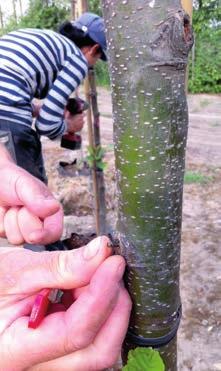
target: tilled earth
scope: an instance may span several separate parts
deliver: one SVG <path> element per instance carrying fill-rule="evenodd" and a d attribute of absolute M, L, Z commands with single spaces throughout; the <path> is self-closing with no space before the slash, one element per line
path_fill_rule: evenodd
<path fill-rule="evenodd" d="M 221 235 L 221 125 L 221 96 L 197 95 L 188 97 L 189 103 L 190 120 L 186 162 L 186 169 L 189 181 L 184 188 L 181 276 L 181 293 L 183 305 L 183 316 L 178 338 L 179 356 L 179 370 L 210 371 L 221 370 L 221 268 L 221 251 L 220 247 Z M 44 154 L 50 187 L 58 198 L 62 201 L 65 211 L 65 228 L 63 239 L 71 237 L 71 233 L 91 235 L 95 230 L 93 211 L 92 186 L 89 180 L 87 168 L 83 176 L 79 170 L 82 166 L 86 151 L 87 134 L 85 130 L 83 134 L 84 141 L 83 150 L 73 152 L 59 148 L 59 143 L 43 139 Z M 114 227 L 115 222 L 116 196 L 112 131 L 112 118 L 110 93 L 103 89 L 99 89 L 98 100 L 99 100 L 102 144 L 106 150 L 105 161 L 108 165 L 105 171 L 106 201 L 108 212 L 108 219 Z M 59 161 L 73 162 L 74 158 L 78 159 L 78 166 L 72 165 L 63 168 L 59 165 Z"/>

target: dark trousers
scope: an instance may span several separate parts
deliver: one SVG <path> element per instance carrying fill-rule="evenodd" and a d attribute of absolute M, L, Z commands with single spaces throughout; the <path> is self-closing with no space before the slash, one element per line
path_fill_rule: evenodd
<path fill-rule="evenodd" d="M 17 165 L 23 168 L 31 174 L 42 181 L 47 185 L 47 179 L 43 160 L 41 142 L 37 133 L 31 128 L 11 122 L 3 120 L 0 120 L 0 130 L 11 133 L 11 138 L 13 143 L 16 160 Z M 44 246 L 46 247 L 40 246 L 26 244 L 25 247 L 30 248 L 34 250 L 43 250 L 45 249 L 49 251 L 58 250 L 65 250 L 61 241 L 54 242 L 55 243 Z"/>

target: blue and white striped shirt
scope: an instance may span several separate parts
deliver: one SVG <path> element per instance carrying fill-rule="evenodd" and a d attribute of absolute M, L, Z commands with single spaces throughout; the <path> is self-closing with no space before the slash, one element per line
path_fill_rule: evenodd
<path fill-rule="evenodd" d="M 79 85 L 86 75 L 88 70 L 88 65 L 86 60 L 79 48 L 67 38 L 51 30 L 29 29 L 23 29 L 9 33 L 0 38 L 0 120 L 2 119 L 10 121 L 14 124 L 22 124 L 28 126 L 32 126 L 32 107 L 31 102 L 33 98 L 45 99 L 35 124 L 37 132 L 41 135 L 45 135 L 52 139 L 62 134 L 65 129 L 65 124 L 63 116 L 65 107 L 69 96 Z"/>

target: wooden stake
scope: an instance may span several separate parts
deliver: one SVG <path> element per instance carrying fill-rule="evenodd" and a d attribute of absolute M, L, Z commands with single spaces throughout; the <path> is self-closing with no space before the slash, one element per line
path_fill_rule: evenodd
<path fill-rule="evenodd" d="M 97 94 L 96 88 L 95 73 L 94 68 L 90 68 L 88 76 L 90 92 L 90 100 L 91 108 L 93 116 L 93 135 L 95 149 L 96 147 L 101 146 L 100 129 L 100 114 L 98 109 Z M 98 219 L 98 224 L 99 234 L 106 234 L 106 215 L 105 192 L 105 186 L 103 170 L 99 169 L 95 169 L 96 173 L 96 180 L 97 204 L 98 205 L 96 219 Z"/>
<path fill-rule="evenodd" d="M 80 0 L 79 3 L 78 9 L 79 11 L 79 15 L 83 13 L 88 11 L 88 4 L 87 0 Z"/>
<path fill-rule="evenodd" d="M 181 3 L 183 8 L 190 17 L 191 23 L 192 23 L 193 4 L 193 1 L 191 0 L 181 0 Z M 187 66 L 186 72 L 185 89 L 187 95 L 188 92 L 188 86 L 189 70 L 189 66 Z M 192 50 L 194 50 L 193 48 Z"/>
<path fill-rule="evenodd" d="M 76 0 L 71 0 L 71 18 L 72 20 L 76 18 Z"/>
<path fill-rule="evenodd" d="M 87 111 L 87 118 L 88 138 L 89 145 L 91 148 L 95 148 L 94 141 L 93 125 L 92 118 L 92 111 L 90 103 L 90 86 L 88 77 L 87 77 L 84 82 L 84 88 L 86 100 L 89 103 L 89 107 Z M 96 231 L 97 235 L 100 235 L 99 211 L 100 207 L 99 208 L 98 187 L 96 173 L 96 165 L 94 161 L 91 171 L 92 173 L 92 179 L 93 189 L 94 199 L 95 217 Z"/>
<path fill-rule="evenodd" d="M 106 214 L 105 204 L 104 185 L 103 172 L 96 169 L 96 163 L 95 160 L 91 170 L 92 172 L 93 193 L 94 197 L 95 217 L 96 231 L 97 235 L 104 234 L 106 230 L 105 216 Z M 96 114 L 97 110 L 98 112 L 97 101 L 95 105 L 94 98 L 92 101 L 93 90 L 95 90 L 95 81 L 93 76 L 90 81 L 88 76 L 84 81 L 84 90 L 86 99 L 90 106 L 87 112 L 88 141 L 90 147 L 95 149 L 98 141 L 100 142 L 100 137 L 98 140 L 98 136 L 101 133 L 97 131 L 96 124 L 92 117 L 95 119 Z M 78 16 L 84 12 L 88 11 L 88 4 L 87 0 L 78 0 L 77 3 L 77 8 Z M 95 141 L 95 131 L 96 133 L 96 139 Z"/>
<path fill-rule="evenodd" d="M 191 19 L 192 20 L 193 5 L 193 1 L 191 0 L 181 0 L 182 5 L 183 9 L 187 12 Z"/>

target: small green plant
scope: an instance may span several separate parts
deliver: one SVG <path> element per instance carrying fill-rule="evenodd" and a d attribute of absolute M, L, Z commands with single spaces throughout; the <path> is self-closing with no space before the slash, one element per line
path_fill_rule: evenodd
<path fill-rule="evenodd" d="M 200 173 L 189 171 L 188 170 L 185 174 L 184 178 L 184 182 L 187 184 L 196 183 L 201 184 L 205 184 L 213 180 L 211 176 L 207 176 Z"/>
<path fill-rule="evenodd" d="M 90 168 L 93 168 L 93 166 L 97 166 L 95 167 L 100 170 L 104 170 L 106 166 L 106 164 L 103 160 L 103 159 L 105 152 L 103 148 L 99 145 L 95 147 L 88 146 L 88 151 L 89 153 L 87 157 L 86 156 L 87 162 Z"/>
<path fill-rule="evenodd" d="M 129 352 L 127 365 L 123 367 L 122 371 L 165 371 L 165 366 L 159 352 L 151 348 L 146 348 L 138 347 Z"/>

